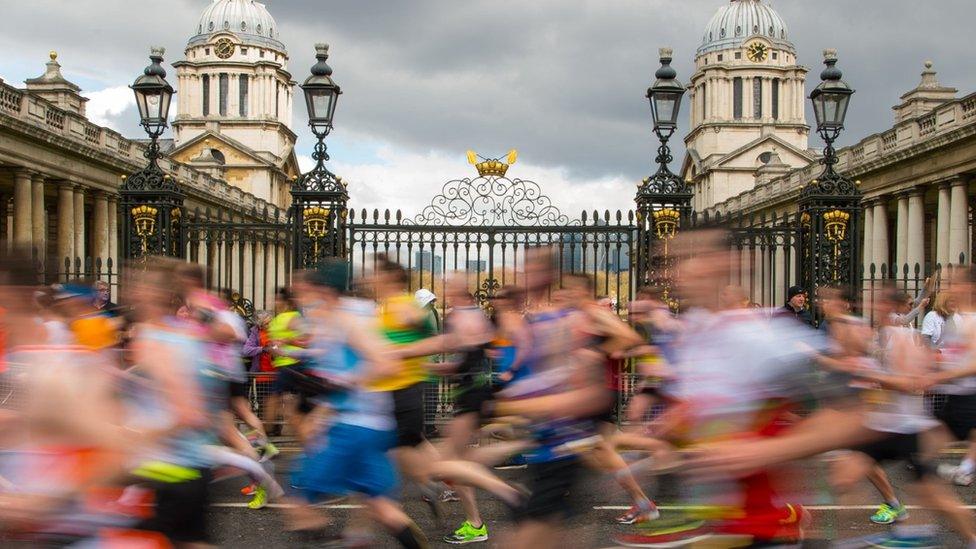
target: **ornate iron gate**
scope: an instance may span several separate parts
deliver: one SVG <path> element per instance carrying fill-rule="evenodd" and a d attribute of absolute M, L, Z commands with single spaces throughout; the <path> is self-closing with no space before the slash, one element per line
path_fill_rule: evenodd
<path fill-rule="evenodd" d="M 469 158 L 477 169 L 478 177 L 450 180 L 421 212 L 414 216 L 404 216 L 402 212 L 350 210 L 347 222 L 348 250 L 354 278 L 362 278 L 373 268 L 376 255 L 382 252 L 411 271 L 410 290 L 426 288 L 442 296 L 446 279 L 453 274 L 466 277 L 471 291 L 484 303 L 502 286 L 520 283 L 526 249 L 550 245 L 556 250 L 560 284 L 565 274 L 576 273 L 591 275 L 595 281 L 594 294 L 614 300 L 618 309 L 623 308 L 633 295 L 634 267 L 631 262 L 637 230 L 632 212 L 585 212 L 577 219 L 571 219 L 557 207 L 535 182 L 506 176 L 509 166 L 516 158 L 513 150 L 506 160 Z"/>

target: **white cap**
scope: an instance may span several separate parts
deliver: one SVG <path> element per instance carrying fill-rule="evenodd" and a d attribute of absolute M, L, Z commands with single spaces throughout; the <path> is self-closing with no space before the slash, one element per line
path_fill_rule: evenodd
<path fill-rule="evenodd" d="M 419 289 L 415 294 L 415 298 L 418 303 L 421 307 L 424 307 L 436 300 L 436 295 L 430 291 L 426 289 Z"/>

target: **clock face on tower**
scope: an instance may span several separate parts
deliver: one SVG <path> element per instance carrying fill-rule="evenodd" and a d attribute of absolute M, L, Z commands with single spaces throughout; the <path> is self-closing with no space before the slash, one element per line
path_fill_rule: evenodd
<path fill-rule="evenodd" d="M 227 38 L 222 38 L 215 43 L 215 52 L 218 58 L 223 59 L 227 59 L 233 55 L 235 48 L 235 46 L 231 40 Z"/>
<path fill-rule="evenodd" d="M 748 59 L 753 62 L 761 62 L 767 59 L 769 52 L 769 48 L 764 44 L 760 42 L 754 42 L 747 47 L 746 54 Z"/>

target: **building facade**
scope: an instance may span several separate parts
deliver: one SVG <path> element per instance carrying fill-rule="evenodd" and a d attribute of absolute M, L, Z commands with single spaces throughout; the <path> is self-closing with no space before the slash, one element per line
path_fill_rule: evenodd
<path fill-rule="evenodd" d="M 686 154 L 680 175 L 690 184 L 694 193 L 693 205 L 696 210 L 703 210 L 754 187 L 754 172 L 760 167 L 771 167 L 782 172 L 809 164 L 816 156 L 808 147 L 809 127 L 805 119 L 805 81 L 807 69 L 797 64 L 796 52 L 785 21 L 768 5 L 759 0 L 734 0 L 718 10 L 706 27 L 695 58 L 695 71 L 688 86 L 690 106 L 690 132 L 685 136 Z"/>
<path fill-rule="evenodd" d="M 178 110 L 173 123 L 173 149 L 163 151 L 177 161 L 191 165 L 278 207 L 288 207 L 290 181 L 300 173 L 294 149 L 297 137 L 291 128 L 295 82 L 287 69 L 288 52 L 279 38 L 277 24 L 263 4 L 250 0 L 214 0 L 202 14 L 185 51 L 185 58 L 174 63 L 179 94 Z"/>
<path fill-rule="evenodd" d="M 176 62 L 180 111 L 173 125 L 175 140 L 163 145 L 162 169 L 179 183 L 184 193 L 188 222 L 215 219 L 244 223 L 282 223 L 287 219 L 288 183 L 299 172 L 294 151 L 295 135 L 289 127 L 294 83 L 286 70 L 287 52 L 277 38 L 277 29 L 264 7 L 250 0 L 215 0 L 205 9 L 196 33 L 189 41 L 186 61 Z M 0 223 L 0 243 L 31 248 L 47 280 L 89 276 L 118 281 L 119 229 L 119 187 L 125 176 L 146 166 L 144 138 L 126 138 L 110 128 L 98 126 L 86 118 L 86 100 L 78 87 L 63 76 L 56 52 L 52 52 L 43 74 L 18 87 L 0 79 L 0 202 L 5 222 Z M 285 242 L 263 242 L 262 249 L 241 240 L 207 251 L 187 250 L 186 257 L 197 256 L 210 268 L 213 285 L 241 292 L 259 307 L 273 304 L 272 290 L 257 287 L 254 280 L 285 280 L 281 265 L 257 261 L 257 257 L 285 257 Z M 234 33 L 216 20 L 225 17 L 229 26 L 234 13 Z M 204 93 L 205 74 L 213 79 L 211 91 Z M 203 99 L 209 92 L 210 111 L 205 115 Z M 226 39 L 233 45 L 227 58 Z"/>
<path fill-rule="evenodd" d="M 902 95 L 893 109 L 892 127 L 839 150 L 836 170 L 857 181 L 863 195 L 864 217 L 857 234 L 863 235 L 861 261 L 865 278 L 887 277 L 908 281 L 922 278 L 940 265 L 970 263 L 973 251 L 973 184 L 976 173 L 976 92 L 960 98 L 956 89 L 941 84 L 931 62 L 926 62 L 918 86 Z M 800 190 L 819 176 L 823 168 L 818 154 L 806 148 L 806 122 L 802 118 L 805 95 L 801 81 L 806 69 L 790 65 L 775 69 L 795 87 L 784 96 L 781 90 L 780 117 L 783 112 L 782 97 L 789 97 L 791 123 L 781 126 L 775 121 L 756 131 L 767 132 L 767 140 L 796 133 L 788 149 L 778 139 L 765 158 L 741 152 L 743 160 L 751 157 L 755 165 L 726 175 L 731 182 L 734 173 L 739 182 L 724 195 L 706 187 L 723 168 L 721 162 L 707 162 L 718 153 L 702 155 L 700 151 L 725 150 L 748 138 L 743 137 L 723 147 L 704 147 L 703 134 L 718 142 L 718 136 L 737 135 L 737 92 L 724 79 L 713 85 L 706 75 L 725 69 L 715 68 L 720 51 L 725 63 L 731 50 L 733 60 L 749 67 L 760 48 L 752 48 L 752 40 L 769 46 L 768 59 L 777 51 L 780 62 L 790 63 L 793 47 L 785 42 L 789 34 L 772 8 L 758 0 L 735 0 L 723 7 L 708 26 L 698 57 L 699 68 L 690 87 L 692 94 L 691 130 L 686 140 L 690 148 L 684 164 L 685 176 L 695 184 L 695 208 L 698 214 L 736 218 L 744 225 L 770 225 L 796 211 Z M 777 36 L 729 38 L 729 34 L 756 17 L 772 22 L 767 25 Z M 710 84 L 721 90 L 722 98 L 706 103 L 716 111 L 702 110 L 700 95 Z M 768 72 L 761 61 L 755 68 L 738 68 L 744 79 Z M 755 269 L 753 276 L 767 276 L 763 269 Z M 743 100 L 745 114 L 751 102 L 746 96 Z M 855 94 L 854 109 L 860 99 Z M 763 117 L 769 112 L 763 105 Z"/>

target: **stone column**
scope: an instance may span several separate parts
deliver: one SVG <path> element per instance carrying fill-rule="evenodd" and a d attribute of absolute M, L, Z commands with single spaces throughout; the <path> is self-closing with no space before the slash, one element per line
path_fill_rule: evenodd
<path fill-rule="evenodd" d="M 925 261 L 924 250 L 925 235 L 924 232 L 924 208 L 923 193 L 919 190 L 913 190 L 909 195 L 908 199 L 907 258 L 909 265 L 909 275 L 914 277 L 915 267 L 917 263 L 923 270 Z"/>
<path fill-rule="evenodd" d="M 34 174 L 32 180 L 32 196 L 31 200 L 32 212 L 32 235 L 33 245 L 37 254 L 37 258 L 41 261 L 41 265 L 45 265 L 45 261 L 47 252 L 47 223 L 44 199 L 45 181 L 45 177 L 40 174 Z"/>
<path fill-rule="evenodd" d="M 884 199 L 882 197 L 873 203 L 873 213 L 872 217 L 873 225 L 872 235 L 873 239 L 872 246 L 872 262 L 875 264 L 879 274 L 882 265 L 887 265 L 889 273 L 891 268 L 889 256 L 888 225 L 887 205 Z"/>
<path fill-rule="evenodd" d="M 58 273 L 65 269 L 65 260 L 69 259 L 73 267 L 75 258 L 74 247 L 75 242 L 74 235 L 74 184 L 65 181 L 60 183 L 58 190 L 57 251 L 57 256 L 56 260 Z"/>
<path fill-rule="evenodd" d="M 94 194 L 93 225 L 93 246 L 92 255 L 95 262 L 101 261 L 101 270 L 105 270 L 107 266 L 109 240 L 108 215 L 108 206 L 106 193 L 97 190 Z"/>
<path fill-rule="evenodd" d="M 964 254 L 965 263 L 971 263 L 970 253 L 968 248 L 969 238 L 968 213 L 968 200 L 967 191 L 968 181 L 961 177 L 951 182 L 949 219 L 948 224 L 948 246 L 947 255 L 950 263 L 955 264 L 959 262 L 960 254 Z M 943 234 L 940 233 L 940 240 Z"/>
<path fill-rule="evenodd" d="M 865 276 L 870 276 L 870 267 L 874 258 L 873 250 L 874 238 L 874 220 L 873 222 L 874 212 L 873 203 L 870 201 L 865 201 L 863 205 L 864 217 L 862 264 Z M 880 268 L 879 264 L 876 268 Z"/>
<path fill-rule="evenodd" d="M 80 186 L 75 186 L 73 199 L 74 203 L 74 255 L 80 259 L 84 268 L 86 253 L 84 205 L 85 192 L 84 188 Z"/>
<path fill-rule="evenodd" d="M 945 265 L 956 262 L 951 260 L 949 254 L 949 230 L 950 208 L 950 187 L 948 183 L 944 183 L 939 186 L 937 212 L 936 249 L 936 262 L 941 265 Z"/>
<path fill-rule="evenodd" d="M 115 195 L 108 195 L 107 202 L 108 228 L 108 244 L 107 257 L 111 260 L 113 274 L 117 275 L 119 271 L 118 259 L 119 255 L 118 242 L 118 203 Z"/>
<path fill-rule="evenodd" d="M 907 243 L 908 237 L 908 196 L 900 193 L 897 197 L 897 211 L 896 248 L 896 258 L 895 263 L 892 267 L 897 276 L 901 276 L 903 272 L 904 266 L 908 261 L 908 247 Z"/>
<path fill-rule="evenodd" d="M 13 236 L 15 245 L 22 246 L 29 248 L 32 246 L 32 173 L 27 170 L 17 170 L 14 174 L 14 199 L 13 222 Z"/>

